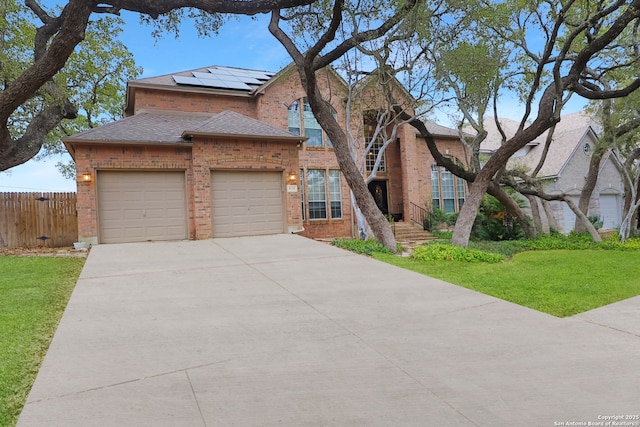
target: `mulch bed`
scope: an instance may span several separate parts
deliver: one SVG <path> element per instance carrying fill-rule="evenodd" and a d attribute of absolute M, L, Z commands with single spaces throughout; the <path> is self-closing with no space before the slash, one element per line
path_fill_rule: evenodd
<path fill-rule="evenodd" d="M 41 246 L 36 247 L 10 248 L 0 247 L 0 256 L 37 256 L 60 257 L 87 257 L 89 250 L 85 249 L 81 250 L 76 250 L 72 247 L 59 247 L 53 248 Z"/>

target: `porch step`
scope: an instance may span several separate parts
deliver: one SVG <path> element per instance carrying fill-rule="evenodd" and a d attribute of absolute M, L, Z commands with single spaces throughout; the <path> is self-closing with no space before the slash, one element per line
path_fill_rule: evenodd
<path fill-rule="evenodd" d="M 425 241 L 435 239 L 433 235 L 425 230 L 417 224 L 410 222 L 396 222 L 393 224 L 396 240 L 400 243 L 405 244 L 419 244 Z"/>

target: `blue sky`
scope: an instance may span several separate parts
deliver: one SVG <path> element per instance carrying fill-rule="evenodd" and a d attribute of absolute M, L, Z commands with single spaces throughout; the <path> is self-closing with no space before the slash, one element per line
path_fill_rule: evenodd
<path fill-rule="evenodd" d="M 139 25 L 138 14 L 122 13 L 126 23 L 121 39 L 133 54 L 138 66 L 144 69 L 142 77 L 154 76 L 213 65 L 220 65 L 272 71 L 278 71 L 290 62 L 290 58 L 284 49 L 267 30 L 268 15 L 257 15 L 254 19 L 244 16 L 233 18 L 225 24 L 218 35 L 205 39 L 199 38 L 194 28 L 187 23 L 182 26 L 178 40 L 172 35 L 168 35 L 156 42 L 151 35 L 152 27 Z M 0 192 L 29 192 L 33 191 L 54 192 L 76 192 L 76 183 L 61 176 L 54 165 L 62 158 L 50 158 L 45 161 L 30 161 L 0 174 Z M 574 103 L 573 108 L 567 108 L 566 112 L 571 112 L 581 108 L 581 102 Z M 518 108 L 514 105 L 510 112 L 517 112 Z M 442 122 L 445 126 L 451 124 Z"/>

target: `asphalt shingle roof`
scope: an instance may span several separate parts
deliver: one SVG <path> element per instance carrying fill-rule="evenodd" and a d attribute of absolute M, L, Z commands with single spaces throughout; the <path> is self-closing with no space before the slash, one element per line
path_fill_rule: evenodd
<path fill-rule="evenodd" d="M 208 114 L 188 113 L 144 112 L 65 138 L 69 142 L 107 142 L 154 143 L 183 143 L 188 141 L 186 137 L 196 134 L 229 135 L 267 138 L 298 139 L 303 138 L 283 130 L 232 111 L 225 111 L 214 115 Z"/>
<path fill-rule="evenodd" d="M 186 129 L 182 135 L 203 134 L 233 135 L 242 136 L 253 136 L 267 138 L 302 138 L 287 131 L 272 126 L 260 121 L 232 111 L 223 111 L 202 122 L 197 126 Z"/>
<path fill-rule="evenodd" d="M 159 113 L 141 112 L 141 113 L 65 138 L 65 141 L 116 142 L 163 143 L 172 143 L 185 142 L 181 134 L 186 129 L 196 127 L 212 115 L 173 113 Z"/>
<path fill-rule="evenodd" d="M 560 121 L 556 126 L 551 144 L 543 166 L 537 175 L 541 177 L 549 177 L 559 175 L 562 169 L 578 145 L 583 139 L 590 128 L 596 126 L 594 119 L 583 111 L 562 116 Z M 541 157 L 544 147 L 548 132 L 547 131 L 530 143 L 532 146 L 525 156 L 512 158 L 509 163 L 510 167 L 522 166 L 531 171 L 536 167 Z M 501 136 L 497 129 L 494 118 L 490 117 L 485 120 L 485 128 L 488 132 L 488 136 L 481 146 L 485 150 L 497 150 L 501 144 Z M 520 123 L 510 119 L 498 118 L 499 121 L 508 139 L 514 135 Z"/>

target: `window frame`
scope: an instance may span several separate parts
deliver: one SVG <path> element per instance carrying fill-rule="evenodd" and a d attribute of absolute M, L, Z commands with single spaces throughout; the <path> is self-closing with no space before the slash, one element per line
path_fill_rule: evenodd
<path fill-rule="evenodd" d="M 344 219 L 344 207 L 342 189 L 342 179 L 340 169 L 322 168 L 311 168 L 305 169 L 300 169 L 300 176 L 302 216 L 304 221 L 336 221 Z M 323 190 L 324 200 L 315 200 L 315 196 L 320 194 L 317 188 L 312 190 L 309 186 L 309 176 L 311 171 L 313 173 L 320 172 L 324 178 L 324 183 Z M 311 203 L 324 203 L 324 208 L 319 211 L 324 211 L 325 217 L 316 217 L 316 208 L 312 209 Z"/>
<path fill-rule="evenodd" d="M 312 137 L 305 141 L 304 146 L 308 148 L 319 149 L 333 149 L 333 145 L 328 136 L 319 124 L 313 113 L 306 97 L 302 97 L 294 100 L 288 107 L 288 128 L 289 132 L 299 136 Z M 310 144 L 310 141 L 318 141 L 318 130 L 320 133 L 320 144 Z M 337 111 L 331 107 L 333 116 L 337 120 Z M 296 118 L 296 114 L 292 114 L 294 111 L 298 113 Z M 293 124 L 298 126 L 290 126 Z"/>
<path fill-rule="evenodd" d="M 438 166 L 434 161 L 431 166 L 431 203 L 433 209 L 442 209 L 446 214 L 459 212 L 465 202 L 467 195 L 467 189 L 465 180 L 456 176 L 442 166 Z M 458 159 L 453 159 L 456 163 L 460 163 Z"/>

